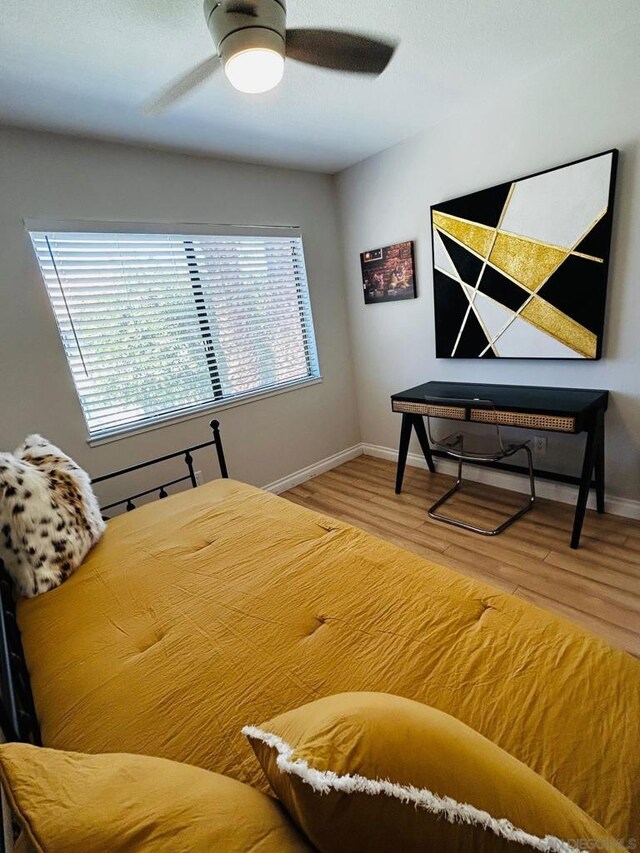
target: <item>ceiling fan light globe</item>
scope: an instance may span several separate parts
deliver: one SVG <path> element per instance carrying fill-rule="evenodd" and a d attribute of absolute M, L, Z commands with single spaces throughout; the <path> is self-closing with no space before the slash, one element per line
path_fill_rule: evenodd
<path fill-rule="evenodd" d="M 244 93 L 251 94 L 258 94 L 266 92 L 276 87 L 282 79 L 284 71 L 284 58 L 279 51 L 261 47 L 255 47 L 239 51 L 228 58 L 225 62 L 224 69 L 227 77 L 234 88 Z"/>

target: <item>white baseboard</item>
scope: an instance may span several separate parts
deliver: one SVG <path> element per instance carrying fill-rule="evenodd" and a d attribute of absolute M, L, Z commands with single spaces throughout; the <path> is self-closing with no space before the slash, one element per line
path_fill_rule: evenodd
<path fill-rule="evenodd" d="M 353 446 L 264 486 L 265 490 L 278 494 L 304 482 L 363 454 L 396 462 L 398 450 L 387 447 L 363 443 Z M 470 465 L 465 470 L 465 476 L 471 480 L 518 492 L 526 493 L 528 489 L 528 480 L 521 475 Z M 569 504 L 575 504 L 577 495 L 577 487 L 557 482 L 538 479 L 536 483 L 536 493 L 541 497 Z M 606 511 L 612 514 L 640 521 L 640 501 L 608 495 L 605 501 Z M 455 461 L 437 458 L 436 463 L 438 471 L 452 475 L 456 473 L 457 467 Z M 424 469 L 428 466 L 420 454 L 408 453 L 407 465 Z M 588 507 L 595 509 L 595 497 L 592 492 L 589 497 Z"/>
<path fill-rule="evenodd" d="M 465 468 L 465 476 L 472 480 L 519 492 L 528 492 L 528 480 L 521 475 L 470 465 Z M 536 484 L 536 492 L 539 496 L 564 503 L 575 504 L 577 495 L 577 487 L 552 481 L 537 479 Z M 640 501 L 607 495 L 606 494 L 605 505 L 606 512 L 640 521 Z M 364 454 L 397 462 L 398 450 L 387 447 L 362 443 L 362 450 Z M 452 460 L 437 458 L 435 462 L 438 471 L 447 474 L 456 474 L 458 465 Z M 426 469 L 427 465 L 422 455 L 409 453 L 407 459 L 407 465 Z M 588 507 L 595 509 L 595 497 L 592 492 L 589 497 Z"/>
<path fill-rule="evenodd" d="M 283 478 L 262 487 L 265 490 L 278 494 L 289 489 L 361 455 L 364 453 L 362 444 L 357 444 L 311 465 L 297 471 Z"/>

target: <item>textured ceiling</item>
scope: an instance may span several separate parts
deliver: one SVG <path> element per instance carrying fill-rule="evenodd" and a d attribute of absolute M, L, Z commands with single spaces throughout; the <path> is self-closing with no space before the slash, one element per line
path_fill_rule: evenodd
<path fill-rule="evenodd" d="M 284 82 L 272 92 L 254 97 L 234 91 L 222 73 L 160 118 L 145 118 L 140 107 L 144 100 L 213 51 L 199 0 L 0 0 L 0 123 L 15 124 L 261 162 L 335 172 L 442 120 L 474 98 L 486 98 L 520 78 L 639 19 L 640 0 L 356 0 L 288 0 L 288 25 L 348 28 L 398 38 L 401 45 L 386 72 L 379 79 L 359 78 L 287 62 Z"/>

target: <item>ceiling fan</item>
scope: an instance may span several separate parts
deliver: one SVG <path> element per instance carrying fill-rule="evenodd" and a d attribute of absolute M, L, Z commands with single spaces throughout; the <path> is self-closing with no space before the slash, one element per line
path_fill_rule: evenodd
<path fill-rule="evenodd" d="M 285 57 L 312 65 L 335 70 L 363 74 L 378 75 L 384 71 L 394 52 L 396 44 L 354 33 L 324 29 L 286 28 L 286 0 L 204 0 L 204 13 L 217 52 L 165 89 L 145 106 L 146 114 L 159 114 L 212 75 L 222 66 L 228 79 L 235 88 L 243 92 L 254 94 L 265 92 L 275 87 L 283 77 Z"/>

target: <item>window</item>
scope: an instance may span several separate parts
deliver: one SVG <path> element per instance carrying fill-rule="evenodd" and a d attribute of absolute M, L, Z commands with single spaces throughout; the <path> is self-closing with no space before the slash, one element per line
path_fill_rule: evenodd
<path fill-rule="evenodd" d="M 274 229 L 269 233 L 162 234 L 154 233 L 105 233 L 35 229 L 29 230 L 92 440 L 205 408 L 319 378 L 319 373 L 301 237 L 296 229 Z"/>

